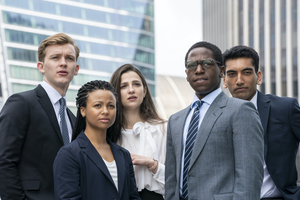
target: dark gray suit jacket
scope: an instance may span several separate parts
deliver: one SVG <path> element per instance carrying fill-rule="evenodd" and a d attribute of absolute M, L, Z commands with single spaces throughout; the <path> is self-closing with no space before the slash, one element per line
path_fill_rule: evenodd
<path fill-rule="evenodd" d="M 40 84 L 35 89 L 13 95 L 9 97 L 0 114 L 0 195 L 3 200 L 10 200 L 14 199 L 21 200 L 25 199 L 36 200 L 54 200 L 53 163 L 59 149 L 63 146 L 63 142 L 59 126 L 53 106 L 46 92 Z M 73 127 L 76 119 L 69 109 L 67 109 L 68 115 Z"/>
<path fill-rule="evenodd" d="M 258 113 L 254 106 L 251 102 L 229 97 L 221 92 L 212 103 L 206 113 L 201 124 L 195 143 L 191 158 L 188 175 L 188 182 L 189 200 L 230 200 L 234 199 L 239 200 L 255 200 L 260 198 L 260 192 L 263 176 L 263 130 Z M 166 173 L 165 177 L 166 181 L 166 200 L 179 200 L 180 194 L 180 184 L 181 162 L 183 151 L 182 140 L 183 142 L 183 132 L 186 119 L 190 110 L 190 106 L 185 109 L 171 116 L 168 122 L 167 139 Z"/>

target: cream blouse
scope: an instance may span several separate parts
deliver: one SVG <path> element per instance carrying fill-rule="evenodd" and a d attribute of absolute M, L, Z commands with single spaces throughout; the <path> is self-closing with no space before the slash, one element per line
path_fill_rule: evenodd
<path fill-rule="evenodd" d="M 156 124 L 150 124 L 147 122 L 143 123 L 141 122 L 137 122 L 132 129 L 121 129 L 122 139 L 122 143 L 119 145 L 125 148 L 131 153 L 152 158 L 158 161 L 158 168 L 156 173 L 154 174 L 149 170 L 147 166 L 134 165 L 134 169 L 136 182 L 139 192 L 145 188 L 146 189 L 164 195 L 165 191 L 165 168 L 166 146 L 167 122 Z"/>

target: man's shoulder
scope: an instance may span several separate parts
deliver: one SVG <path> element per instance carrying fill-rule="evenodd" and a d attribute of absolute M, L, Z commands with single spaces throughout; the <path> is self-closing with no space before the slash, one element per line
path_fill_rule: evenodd
<path fill-rule="evenodd" d="M 43 91 L 43 88 L 39 85 L 33 89 L 25 91 L 12 94 L 8 99 L 19 97 L 27 99 L 29 98 L 29 99 L 37 95 L 38 91 Z"/>
<path fill-rule="evenodd" d="M 275 95 L 269 94 L 262 94 L 262 95 L 258 97 L 260 101 L 268 103 L 271 105 L 271 109 L 279 109 L 277 110 L 286 109 L 288 107 L 294 107 L 294 106 L 298 107 L 298 102 L 296 98 L 290 97 L 280 97 Z"/>
<path fill-rule="evenodd" d="M 186 114 L 190 109 L 190 104 L 189 106 L 171 115 L 168 121 L 172 120 L 173 119 L 181 116 L 181 117 L 186 115 Z"/>
<path fill-rule="evenodd" d="M 295 99 L 297 98 L 289 97 L 281 97 L 271 94 L 265 94 L 265 95 L 271 102 L 275 101 L 276 102 L 289 102 L 297 100 Z"/>
<path fill-rule="evenodd" d="M 251 107 L 255 108 L 253 103 L 249 101 L 245 100 L 232 97 L 229 97 L 228 100 L 228 104 L 230 108 L 232 106 L 237 108 L 240 107 L 244 107 L 244 105 L 251 105 Z"/>

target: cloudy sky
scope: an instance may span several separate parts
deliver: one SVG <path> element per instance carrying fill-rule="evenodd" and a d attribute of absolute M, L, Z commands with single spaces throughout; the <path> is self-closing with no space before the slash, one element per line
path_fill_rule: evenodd
<path fill-rule="evenodd" d="M 156 58 L 155 62 L 156 66 L 156 73 L 162 75 L 178 76 L 185 77 L 184 66 L 184 58 L 186 53 L 190 46 L 202 39 L 202 0 L 155 0 L 155 38 Z"/>

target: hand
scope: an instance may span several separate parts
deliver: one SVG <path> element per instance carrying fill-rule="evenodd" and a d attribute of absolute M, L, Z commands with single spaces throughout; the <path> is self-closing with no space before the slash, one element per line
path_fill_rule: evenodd
<path fill-rule="evenodd" d="M 154 173 L 154 175 L 157 171 L 158 167 L 158 161 L 154 160 L 153 158 L 142 156 L 135 154 L 131 154 L 132 161 L 133 165 L 140 165 L 148 167 L 148 169 Z"/>
<path fill-rule="evenodd" d="M 147 166 L 148 168 L 152 166 L 153 166 L 154 162 L 154 160 L 152 158 L 138 155 L 136 154 L 131 154 L 132 161 L 133 165 L 138 165 Z"/>

